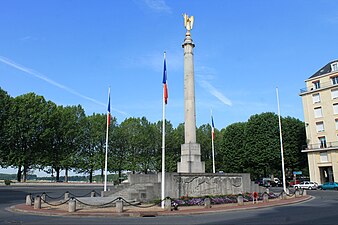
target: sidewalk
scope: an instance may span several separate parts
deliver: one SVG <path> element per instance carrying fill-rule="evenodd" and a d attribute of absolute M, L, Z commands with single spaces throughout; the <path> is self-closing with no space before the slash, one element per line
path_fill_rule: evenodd
<path fill-rule="evenodd" d="M 71 213 L 68 212 L 68 204 L 61 207 L 53 207 L 43 204 L 41 209 L 34 209 L 33 206 L 27 206 L 24 204 L 15 205 L 7 209 L 14 212 L 15 212 L 39 215 L 50 216 L 70 216 L 75 217 L 79 216 L 104 217 L 118 217 L 122 216 L 129 217 L 143 217 L 166 216 L 189 215 L 209 213 L 216 213 L 232 211 L 245 210 L 250 210 L 270 207 L 274 207 L 298 203 L 303 202 L 309 200 L 313 198 L 312 196 L 304 196 L 297 198 L 290 198 L 283 200 L 278 199 L 270 200 L 266 204 L 260 201 L 254 205 L 252 202 L 247 202 L 242 206 L 238 206 L 237 203 L 229 204 L 214 205 L 210 208 L 205 208 L 202 206 L 181 206 L 178 210 L 170 211 L 165 211 L 158 206 L 154 206 L 149 208 L 140 208 L 133 206 L 124 206 L 124 213 L 117 213 L 115 207 L 105 208 L 87 208 L 81 209 Z"/>

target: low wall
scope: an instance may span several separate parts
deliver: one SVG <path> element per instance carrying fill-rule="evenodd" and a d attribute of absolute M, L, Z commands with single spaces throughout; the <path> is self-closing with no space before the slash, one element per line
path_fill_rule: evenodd
<path fill-rule="evenodd" d="M 156 174 L 129 174 L 128 177 L 128 181 L 131 185 L 133 184 L 150 183 L 157 183 L 158 181 L 158 175 Z"/>

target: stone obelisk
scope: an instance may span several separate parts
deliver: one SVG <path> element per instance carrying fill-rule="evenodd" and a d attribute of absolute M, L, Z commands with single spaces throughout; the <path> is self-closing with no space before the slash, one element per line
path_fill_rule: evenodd
<path fill-rule="evenodd" d="M 205 163 L 201 161 L 201 154 L 200 145 L 196 141 L 196 122 L 195 99 L 195 93 L 194 70 L 194 66 L 193 49 L 195 46 L 192 40 L 190 32 L 193 26 L 194 19 L 193 15 L 189 18 L 187 14 L 184 14 L 184 24 L 187 30 L 183 45 L 182 46 L 184 50 L 184 99 L 185 121 L 185 143 L 181 145 L 181 162 L 178 162 L 178 167 L 177 169 L 178 173 L 205 173 Z"/>

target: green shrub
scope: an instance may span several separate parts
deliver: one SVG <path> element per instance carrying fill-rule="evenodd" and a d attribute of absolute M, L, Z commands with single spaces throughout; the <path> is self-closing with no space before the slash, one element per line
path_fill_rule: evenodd
<path fill-rule="evenodd" d="M 10 185 L 11 184 L 11 180 L 6 180 L 4 181 L 5 185 Z"/>

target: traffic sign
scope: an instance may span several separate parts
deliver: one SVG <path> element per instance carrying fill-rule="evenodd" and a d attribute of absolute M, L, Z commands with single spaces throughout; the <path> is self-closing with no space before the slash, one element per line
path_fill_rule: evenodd
<path fill-rule="evenodd" d="M 293 174 L 296 175 L 301 175 L 302 173 L 302 171 L 293 171 Z"/>

